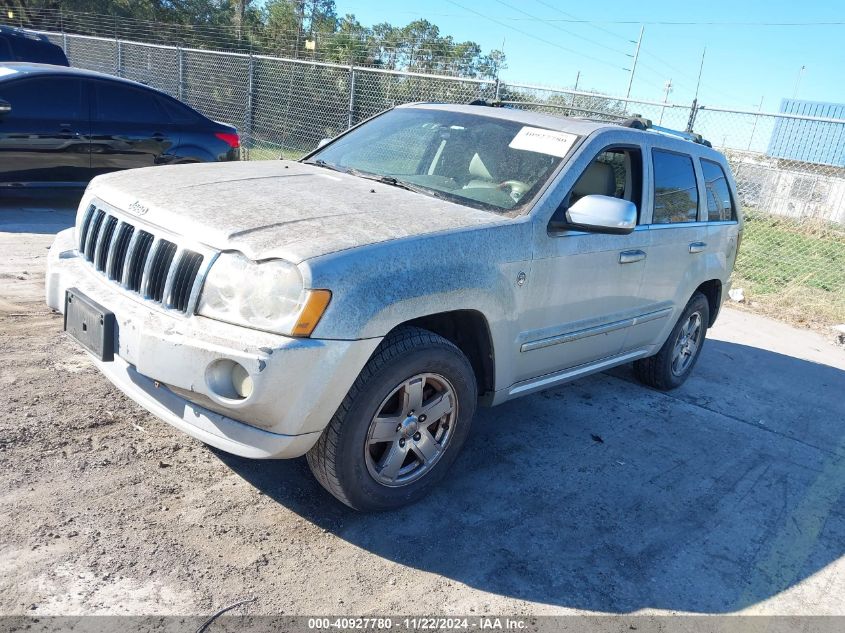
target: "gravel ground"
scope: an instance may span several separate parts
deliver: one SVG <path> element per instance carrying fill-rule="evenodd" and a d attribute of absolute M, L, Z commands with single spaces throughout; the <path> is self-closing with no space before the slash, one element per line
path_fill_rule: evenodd
<path fill-rule="evenodd" d="M 70 210 L 0 208 L 0 517 L 0 614 L 204 614 L 251 595 L 257 600 L 239 611 L 256 614 L 630 613 L 647 612 L 845 614 L 845 352 L 829 337 L 727 309 L 712 333 L 693 379 L 671 395 L 637 386 L 626 367 L 479 413 L 467 447 L 440 491 L 415 506 L 391 514 L 361 515 L 341 506 L 315 483 L 303 460 L 255 462 L 226 455 L 189 438 L 147 414 L 109 384 L 62 333 L 61 318 L 43 305 L 43 262 L 54 232 L 73 223 Z"/>

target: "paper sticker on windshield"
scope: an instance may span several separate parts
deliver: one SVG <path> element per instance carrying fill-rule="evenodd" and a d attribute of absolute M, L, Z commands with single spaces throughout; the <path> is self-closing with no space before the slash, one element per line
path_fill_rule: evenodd
<path fill-rule="evenodd" d="M 510 148 L 536 152 L 559 157 L 564 157 L 577 139 L 577 135 L 564 132 L 526 126 L 521 129 L 509 144 Z"/>

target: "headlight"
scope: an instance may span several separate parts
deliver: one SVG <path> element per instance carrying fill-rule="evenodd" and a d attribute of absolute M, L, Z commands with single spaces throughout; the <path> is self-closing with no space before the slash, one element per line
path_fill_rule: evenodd
<path fill-rule="evenodd" d="M 310 335 L 328 305 L 331 294 L 326 290 L 304 290 L 302 279 L 296 266 L 281 260 L 256 263 L 239 254 L 230 254 L 219 255 L 206 276 L 199 302 L 198 314 L 214 319 L 252 328 L 286 335 L 301 336 Z"/>

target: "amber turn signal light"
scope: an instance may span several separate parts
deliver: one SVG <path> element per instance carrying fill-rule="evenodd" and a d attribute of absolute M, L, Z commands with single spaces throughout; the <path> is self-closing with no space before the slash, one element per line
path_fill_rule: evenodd
<path fill-rule="evenodd" d="M 309 337 L 316 327 L 325 311 L 331 299 L 331 292 L 328 290 L 309 290 L 305 303 L 293 328 L 291 334 L 298 337 Z"/>

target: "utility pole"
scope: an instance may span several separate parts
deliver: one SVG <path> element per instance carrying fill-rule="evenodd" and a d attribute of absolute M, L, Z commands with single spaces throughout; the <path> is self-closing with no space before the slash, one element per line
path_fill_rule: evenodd
<path fill-rule="evenodd" d="M 300 42 L 303 34 L 304 24 L 304 10 L 305 0 L 297 0 L 295 7 L 297 22 L 297 29 L 294 53 L 294 58 L 298 58 L 298 55 L 300 47 Z"/>
<path fill-rule="evenodd" d="M 694 99 L 696 102 L 698 97 L 701 80 L 706 52 L 706 45 L 703 50 L 701 59 L 696 88 Z"/>
<path fill-rule="evenodd" d="M 663 106 L 661 107 L 661 111 L 658 125 L 662 125 L 662 122 L 667 102 L 668 102 L 668 97 L 673 87 L 672 80 L 671 78 L 664 84 L 664 95 Z"/>
<path fill-rule="evenodd" d="M 639 53 L 644 33 L 644 26 L 642 24 L 639 37 L 636 43 L 632 66 L 630 70 L 629 80 L 626 93 L 626 99 L 630 97 L 631 89 L 637 65 Z M 632 39 L 631 43 L 635 43 Z"/>
<path fill-rule="evenodd" d="M 800 85 L 805 69 L 805 65 L 802 65 L 799 71 L 796 82 L 793 94 L 793 99 L 797 99 L 798 92 Z"/>
<path fill-rule="evenodd" d="M 237 36 L 239 44 L 241 43 L 243 34 L 243 24 L 245 16 L 246 4 L 247 0 L 237 0 L 236 7 L 237 32 Z"/>
<path fill-rule="evenodd" d="M 703 49 L 700 65 L 696 86 L 696 89 L 694 98 L 690 108 L 690 114 L 687 125 L 686 132 L 692 133 L 695 120 L 698 110 L 698 97 L 706 52 L 706 45 Z"/>
<path fill-rule="evenodd" d="M 500 75 L 502 60 L 504 57 L 504 52 L 505 48 L 506 38 L 503 37 L 502 44 L 500 50 L 502 56 L 495 61 L 495 101 L 501 101 L 501 90 Z"/>
<path fill-rule="evenodd" d="M 755 116 L 747 148 L 749 152 L 751 149 L 753 138 L 756 131 L 757 123 L 759 118 L 759 114 L 762 110 L 763 101 L 765 96 L 761 96 L 761 98 L 758 107 L 758 116 Z"/>
<path fill-rule="evenodd" d="M 578 89 L 580 78 L 581 73 L 579 69 L 576 74 L 576 78 L 574 86 L 572 96 L 571 94 L 570 109 L 567 115 L 571 116 L 574 109 L 576 105 L 577 96 L 575 93 Z"/>

